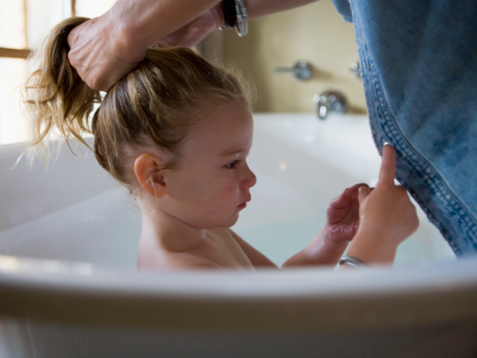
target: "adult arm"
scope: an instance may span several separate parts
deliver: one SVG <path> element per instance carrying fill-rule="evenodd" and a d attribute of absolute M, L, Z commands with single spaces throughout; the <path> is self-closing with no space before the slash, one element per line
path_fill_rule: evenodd
<path fill-rule="evenodd" d="M 68 37 L 68 43 L 70 47 L 69 60 L 81 77 L 91 88 L 99 90 L 107 90 L 125 74 L 135 67 L 145 56 L 147 47 L 159 40 L 176 31 L 185 24 L 189 23 L 202 14 L 209 20 L 204 22 L 214 28 L 222 20 L 216 19 L 217 11 L 212 12 L 209 10 L 218 4 L 218 0 L 186 0 L 182 1 L 174 0 L 118 0 L 111 9 L 101 16 L 90 20 L 73 29 Z"/>
<path fill-rule="evenodd" d="M 72 31 L 67 39 L 71 49 L 69 56 L 70 62 L 76 69 L 81 77 L 91 88 L 99 90 L 107 90 L 120 78 L 134 67 L 144 58 L 147 47 L 157 41 L 165 40 L 171 43 L 190 46 L 200 41 L 213 30 L 223 25 L 224 20 L 219 0 L 118 0 L 110 10 L 101 16 L 86 22 Z M 248 17 L 253 18 L 307 4 L 314 0 L 246 0 Z"/>

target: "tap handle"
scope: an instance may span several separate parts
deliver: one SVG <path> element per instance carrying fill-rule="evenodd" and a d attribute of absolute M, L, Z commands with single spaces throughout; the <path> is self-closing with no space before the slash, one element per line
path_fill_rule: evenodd
<path fill-rule="evenodd" d="M 314 97 L 314 101 L 316 105 L 317 112 L 318 118 L 322 120 L 326 119 L 330 111 L 330 106 L 329 99 L 326 95 L 322 94 L 323 95 L 315 95 Z"/>
<path fill-rule="evenodd" d="M 346 112 L 348 106 L 346 98 L 341 92 L 335 91 L 326 91 L 318 95 L 314 95 L 314 101 L 317 107 L 317 112 L 318 118 L 323 120 L 331 113 L 337 113 L 342 114 Z"/>
<path fill-rule="evenodd" d="M 310 79 L 312 75 L 313 71 L 313 69 L 312 65 L 305 60 L 301 60 L 297 62 L 291 67 L 279 67 L 274 69 L 275 74 L 276 73 L 280 73 L 289 72 L 293 73 L 294 77 L 300 80 L 304 81 Z"/>

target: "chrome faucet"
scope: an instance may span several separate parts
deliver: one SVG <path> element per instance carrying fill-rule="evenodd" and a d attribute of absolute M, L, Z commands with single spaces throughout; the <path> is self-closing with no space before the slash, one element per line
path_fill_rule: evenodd
<path fill-rule="evenodd" d="M 291 72 L 295 78 L 301 81 L 305 81 L 311 78 L 313 73 L 313 67 L 310 63 L 305 60 L 299 60 L 291 67 L 283 67 L 275 68 L 275 73 Z"/>
<path fill-rule="evenodd" d="M 319 119 L 323 120 L 327 118 L 330 113 L 335 113 L 342 114 L 346 112 L 348 106 L 346 98 L 341 92 L 335 91 L 330 90 L 314 96 L 314 101 L 317 107 L 317 115 Z"/>

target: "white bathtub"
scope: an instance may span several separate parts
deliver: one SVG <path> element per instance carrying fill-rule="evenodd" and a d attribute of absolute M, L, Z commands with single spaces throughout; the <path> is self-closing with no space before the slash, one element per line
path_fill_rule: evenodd
<path fill-rule="evenodd" d="M 23 162 L 9 170 L 23 149 L 21 145 L 0 146 L 0 357 L 99 357 L 200 356 L 229 357 L 350 356 L 379 357 L 400 356 L 470 356 L 477 351 L 477 259 L 457 260 L 437 231 L 420 212 L 421 225 L 419 231 L 400 247 L 395 268 L 372 268 L 359 272 L 337 273 L 329 269 L 300 269 L 252 273 L 218 272 L 145 274 L 135 272 L 137 245 L 140 227 L 138 210 L 123 191 L 97 166 L 92 155 L 77 148 L 78 159 L 64 147 L 49 169 L 41 161 L 28 170 Z M 346 187 L 359 182 L 375 183 L 380 161 L 372 142 L 366 118 L 359 116 L 333 116 L 321 122 L 312 115 L 275 115 L 256 114 L 255 136 L 249 163 L 259 179 L 252 191 L 252 201 L 234 229 L 278 264 L 305 246 L 322 225 L 328 203 Z"/>

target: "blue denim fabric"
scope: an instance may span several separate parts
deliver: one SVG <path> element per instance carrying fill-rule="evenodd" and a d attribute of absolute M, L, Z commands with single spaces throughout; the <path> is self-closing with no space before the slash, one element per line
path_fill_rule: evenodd
<path fill-rule="evenodd" d="M 381 152 L 383 141 L 387 141 L 395 147 L 398 153 L 397 178 L 409 191 L 443 235 L 458 256 L 477 254 L 477 2 L 473 0 L 400 0 L 393 1 L 371 0 L 333 0 L 337 8 L 346 20 L 350 20 L 354 23 L 366 97 L 373 135 L 377 147 Z"/>

